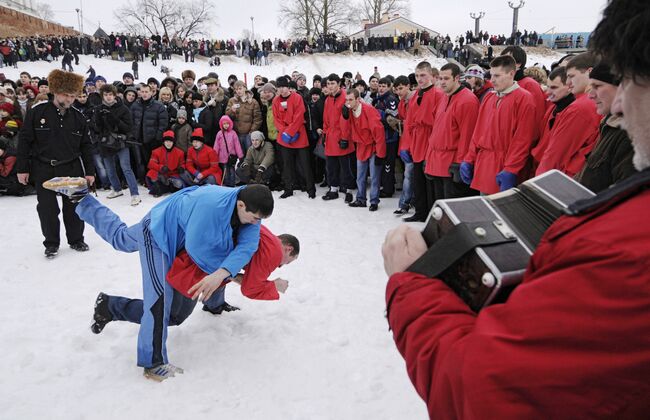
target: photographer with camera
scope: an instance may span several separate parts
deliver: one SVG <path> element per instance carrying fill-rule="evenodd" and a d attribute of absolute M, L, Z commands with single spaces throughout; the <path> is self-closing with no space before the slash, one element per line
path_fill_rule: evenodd
<path fill-rule="evenodd" d="M 650 306 L 650 225 L 645 221 L 650 198 L 650 55 L 645 47 L 649 35 L 650 21 L 647 2 L 639 0 L 611 0 L 605 10 L 603 18 L 590 38 L 591 49 L 616 66 L 617 76 L 623 77 L 611 111 L 622 115 L 635 150 L 634 163 L 639 172 L 593 198 L 576 203 L 571 208 L 573 215 L 561 217 L 545 233 L 525 272 L 523 281 L 512 293 L 505 303 L 488 306 L 476 314 L 442 281 L 407 271 L 428 248 L 418 231 L 402 226 L 388 233 L 382 251 L 386 272 L 390 277 L 386 293 L 388 321 L 398 349 L 405 359 L 408 373 L 419 394 L 426 401 L 431 418 L 645 418 L 650 408 L 650 321 L 647 310 Z"/>
<path fill-rule="evenodd" d="M 100 89 L 100 94 L 102 98 L 102 102 L 94 113 L 93 120 L 93 127 L 99 142 L 99 151 L 105 166 L 112 189 L 107 198 L 112 199 L 123 195 L 120 179 L 118 178 L 115 161 L 117 158 L 129 188 L 131 196 L 131 205 L 136 207 L 141 201 L 139 195 L 137 181 L 131 167 L 129 149 L 126 145 L 126 140 L 132 129 L 132 121 L 129 109 L 117 97 L 117 88 L 111 84 L 105 84 Z"/>

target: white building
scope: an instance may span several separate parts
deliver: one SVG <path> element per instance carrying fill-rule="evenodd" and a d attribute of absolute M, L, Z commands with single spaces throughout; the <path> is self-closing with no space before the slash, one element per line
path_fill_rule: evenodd
<path fill-rule="evenodd" d="M 391 18 L 388 14 L 384 14 L 380 23 L 374 24 L 367 20 L 362 22 L 364 29 L 350 35 L 350 38 L 355 39 L 365 37 L 367 38 L 372 36 L 377 37 L 399 36 L 404 33 L 417 32 L 428 32 L 431 38 L 438 36 L 439 33 L 431 29 L 418 24 L 398 14 L 394 14 Z"/>
<path fill-rule="evenodd" d="M 38 14 L 34 4 L 33 0 L 0 0 L 0 6 L 4 6 L 30 15 L 38 16 Z"/>

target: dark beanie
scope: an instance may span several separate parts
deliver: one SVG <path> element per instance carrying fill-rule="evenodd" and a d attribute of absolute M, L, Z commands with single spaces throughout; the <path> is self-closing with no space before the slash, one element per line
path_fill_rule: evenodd
<path fill-rule="evenodd" d="M 276 85 L 278 88 L 283 87 L 289 87 L 289 82 L 287 78 L 283 76 L 276 78 Z"/>
<path fill-rule="evenodd" d="M 149 77 L 151 78 L 147 79 L 147 84 L 149 84 L 153 83 L 157 86 L 159 87 L 160 85 L 159 81 L 155 78 L 153 77 Z"/>
<path fill-rule="evenodd" d="M 46 79 L 43 79 L 39 80 L 37 87 L 38 85 L 38 87 L 43 86 L 43 85 L 48 86 L 48 81 Z"/>
<path fill-rule="evenodd" d="M 596 80 L 613 85 L 618 86 L 620 82 L 619 78 L 612 73 L 611 67 L 606 63 L 601 62 L 594 67 L 592 69 L 589 76 L 592 79 Z"/>
<path fill-rule="evenodd" d="M 322 91 L 320 88 L 313 87 L 315 88 L 310 89 L 310 95 L 321 95 Z"/>
<path fill-rule="evenodd" d="M 298 88 L 296 81 L 291 80 L 291 81 L 288 82 L 288 86 L 289 88 L 293 88 L 295 90 L 299 89 Z"/>
<path fill-rule="evenodd" d="M 203 97 L 201 93 L 199 92 L 192 92 L 192 100 L 199 100 L 203 101 Z"/>

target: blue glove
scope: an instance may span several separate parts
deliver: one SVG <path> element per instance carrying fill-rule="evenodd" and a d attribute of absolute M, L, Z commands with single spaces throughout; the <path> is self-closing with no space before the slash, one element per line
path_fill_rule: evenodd
<path fill-rule="evenodd" d="M 462 162 L 460 165 L 460 175 L 461 179 L 465 184 L 470 185 L 472 181 L 473 177 L 473 173 L 474 167 L 473 165 L 467 162 Z"/>
<path fill-rule="evenodd" d="M 413 163 L 413 160 L 411 155 L 409 151 L 407 150 L 401 150 L 399 153 L 399 155 L 403 162 L 408 164 L 409 163 Z"/>
<path fill-rule="evenodd" d="M 496 175 L 496 182 L 499 187 L 500 191 L 504 191 L 514 187 L 517 185 L 517 175 L 507 171 L 503 170 Z"/>
<path fill-rule="evenodd" d="M 289 144 L 293 143 L 298 140 L 299 134 L 300 133 L 296 133 L 294 136 L 290 136 L 288 133 L 284 132 L 282 134 L 282 139 L 285 143 Z"/>

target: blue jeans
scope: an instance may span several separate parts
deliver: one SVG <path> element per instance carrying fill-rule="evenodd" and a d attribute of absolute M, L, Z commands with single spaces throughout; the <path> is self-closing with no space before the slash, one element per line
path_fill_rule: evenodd
<path fill-rule="evenodd" d="M 114 156 L 107 157 L 103 157 L 104 165 L 105 165 L 112 188 L 116 191 L 121 191 L 121 183 L 117 175 L 117 172 L 115 164 L 115 157 L 119 159 L 120 166 L 128 184 L 131 196 L 139 195 L 137 182 L 134 174 L 131 168 L 129 149 L 125 146 Z"/>
<path fill-rule="evenodd" d="M 248 148 L 250 148 L 252 144 L 251 136 L 249 132 L 248 134 L 238 134 L 239 141 L 243 151 L 244 156 L 246 155 Z"/>
<path fill-rule="evenodd" d="M 411 203 L 412 198 L 413 196 L 412 177 L 414 165 L 413 163 L 404 163 L 404 175 L 402 191 L 399 200 L 399 208 L 403 209 L 407 209 Z"/>
<path fill-rule="evenodd" d="M 109 187 L 109 181 L 107 171 L 104 165 L 103 159 L 99 153 L 92 153 L 94 164 L 98 178 L 102 187 Z"/>
<path fill-rule="evenodd" d="M 375 155 L 372 155 L 368 160 L 364 161 L 357 160 L 357 193 L 356 200 L 366 204 L 366 180 L 369 168 L 371 181 L 370 190 L 370 204 L 377 204 L 380 202 L 379 195 L 381 176 L 381 170 L 383 166 L 378 168 L 374 163 L 375 161 Z"/>

